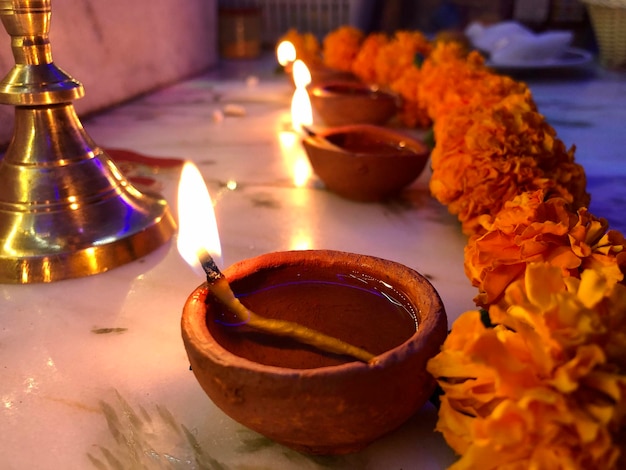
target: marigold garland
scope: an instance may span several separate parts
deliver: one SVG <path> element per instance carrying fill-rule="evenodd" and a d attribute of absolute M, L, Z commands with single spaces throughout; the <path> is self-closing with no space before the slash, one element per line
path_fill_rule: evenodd
<path fill-rule="evenodd" d="M 402 123 L 408 126 L 427 126 L 434 122 L 435 145 L 431 157 L 430 193 L 457 216 L 468 239 L 464 263 L 466 274 L 478 291 L 475 302 L 488 310 L 465 312 L 455 321 L 440 353 L 429 361 L 428 368 L 443 390 L 437 428 L 451 447 L 461 456 L 451 469 L 549 469 L 626 468 L 626 239 L 620 232 L 609 230 L 606 221 L 589 213 L 584 169 L 574 161 L 575 147 L 568 149 L 537 109 L 527 84 L 494 73 L 485 65 L 483 57 L 455 41 L 430 42 L 419 32 L 399 31 L 391 38 L 379 33 L 362 36 L 359 31 L 346 26 L 328 35 L 323 45 L 326 64 L 342 70 L 350 70 L 358 79 L 395 90 L 403 99 Z"/>

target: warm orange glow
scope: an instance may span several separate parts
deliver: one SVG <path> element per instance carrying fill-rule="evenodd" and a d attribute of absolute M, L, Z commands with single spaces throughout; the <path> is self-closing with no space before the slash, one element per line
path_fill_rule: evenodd
<path fill-rule="evenodd" d="M 313 242 L 310 235 L 307 230 L 300 230 L 295 232 L 291 235 L 290 242 L 290 250 L 308 250 L 313 248 Z"/>
<path fill-rule="evenodd" d="M 284 67 L 289 64 L 296 60 L 296 50 L 294 45 L 289 41 L 282 41 L 278 46 L 276 50 L 277 59 L 280 65 Z"/>
<path fill-rule="evenodd" d="M 311 81 L 311 76 L 308 67 L 300 60 L 296 60 L 293 67 L 293 76 L 296 87 L 291 104 L 291 111 L 292 125 L 294 130 L 301 132 L 303 126 L 310 126 L 313 122 L 313 114 L 310 99 L 306 87 Z"/>
<path fill-rule="evenodd" d="M 195 164 L 188 162 L 183 167 L 179 181 L 178 196 L 178 208 L 179 230 L 177 242 L 177 248 L 182 258 L 199 274 L 203 273 L 198 257 L 199 253 L 207 251 L 219 265 L 221 258 L 221 248 L 216 218 L 212 201 L 204 180 L 199 170 Z"/>

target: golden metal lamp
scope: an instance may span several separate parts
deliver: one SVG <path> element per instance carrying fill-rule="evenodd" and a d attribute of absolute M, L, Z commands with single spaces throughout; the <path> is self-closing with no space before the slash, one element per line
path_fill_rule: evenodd
<path fill-rule="evenodd" d="M 25 283 L 48 282 L 100 273 L 142 257 L 167 242 L 175 231 L 175 224 L 164 199 L 157 195 L 141 192 L 126 179 L 104 150 L 96 145 L 86 132 L 76 114 L 72 101 L 85 95 L 82 85 L 53 63 L 48 35 L 51 13 L 51 0 L 0 0 L 0 18 L 10 37 L 15 66 L 0 83 L 0 104 L 15 105 L 15 123 L 13 137 L 4 157 L 0 161 L 0 283 Z"/>

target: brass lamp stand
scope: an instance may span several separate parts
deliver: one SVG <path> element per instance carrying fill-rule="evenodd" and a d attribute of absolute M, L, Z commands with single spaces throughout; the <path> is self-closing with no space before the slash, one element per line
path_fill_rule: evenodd
<path fill-rule="evenodd" d="M 85 95 L 82 85 L 53 64 L 48 34 L 51 12 L 51 0 L 0 0 L 0 18 L 10 37 L 15 66 L 0 83 L 0 103 L 15 106 L 15 124 L 13 137 L 5 155 L 0 161 L 0 283 L 25 283 L 48 282 L 100 273 L 142 257 L 168 241 L 174 232 L 175 224 L 164 199 L 156 195 L 142 193 L 125 178 L 103 149 L 97 146 L 87 134 L 77 116 L 72 101 Z"/>

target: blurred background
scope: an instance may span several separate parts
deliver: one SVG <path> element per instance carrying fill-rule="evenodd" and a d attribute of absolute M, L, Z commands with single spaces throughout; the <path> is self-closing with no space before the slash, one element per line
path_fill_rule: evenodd
<path fill-rule="evenodd" d="M 474 21 L 490 24 L 508 20 L 515 20 L 538 32 L 550 29 L 567 29 L 575 32 L 575 44 L 593 47 L 593 34 L 585 5 L 579 0 L 219 0 L 220 20 L 223 26 L 232 25 L 229 19 L 236 14 L 246 18 L 247 22 L 241 25 L 243 29 L 248 28 L 251 34 L 255 32 L 259 35 L 262 46 L 273 47 L 277 39 L 289 28 L 295 28 L 301 32 L 312 32 L 321 40 L 327 32 L 343 24 L 350 24 L 358 27 L 366 33 L 376 31 L 392 32 L 399 29 L 416 29 L 431 35 L 445 29 L 461 31 L 470 23 Z M 224 34 L 235 34 L 225 26 Z"/>
<path fill-rule="evenodd" d="M 50 25 L 50 36 L 55 63 L 85 85 L 86 97 L 74 103 L 80 115 L 97 112 L 152 90 L 204 72 L 219 65 L 220 59 L 243 59 L 256 58 L 265 51 L 273 50 L 277 39 L 290 28 L 313 33 L 321 40 L 329 31 L 346 24 L 357 26 L 365 32 L 382 31 L 390 33 L 399 29 L 416 29 L 430 35 L 443 30 L 461 31 L 473 21 L 491 24 L 507 20 L 515 20 L 538 32 L 550 29 L 569 29 L 575 34 L 572 45 L 596 52 L 597 48 L 594 33 L 586 6 L 581 0 L 186 0 L 182 3 L 178 0 L 135 0 L 131 3 L 124 0 L 52 0 L 52 19 Z M 8 144 L 12 134 L 14 109 L 10 106 L 0 106 L 0 152 Z M 4 30 L 0 35 L 0 77 L 6 76 L 14 65 L 9 36 Z M 626 17 L 622 29 L 626 30 Z"/>

